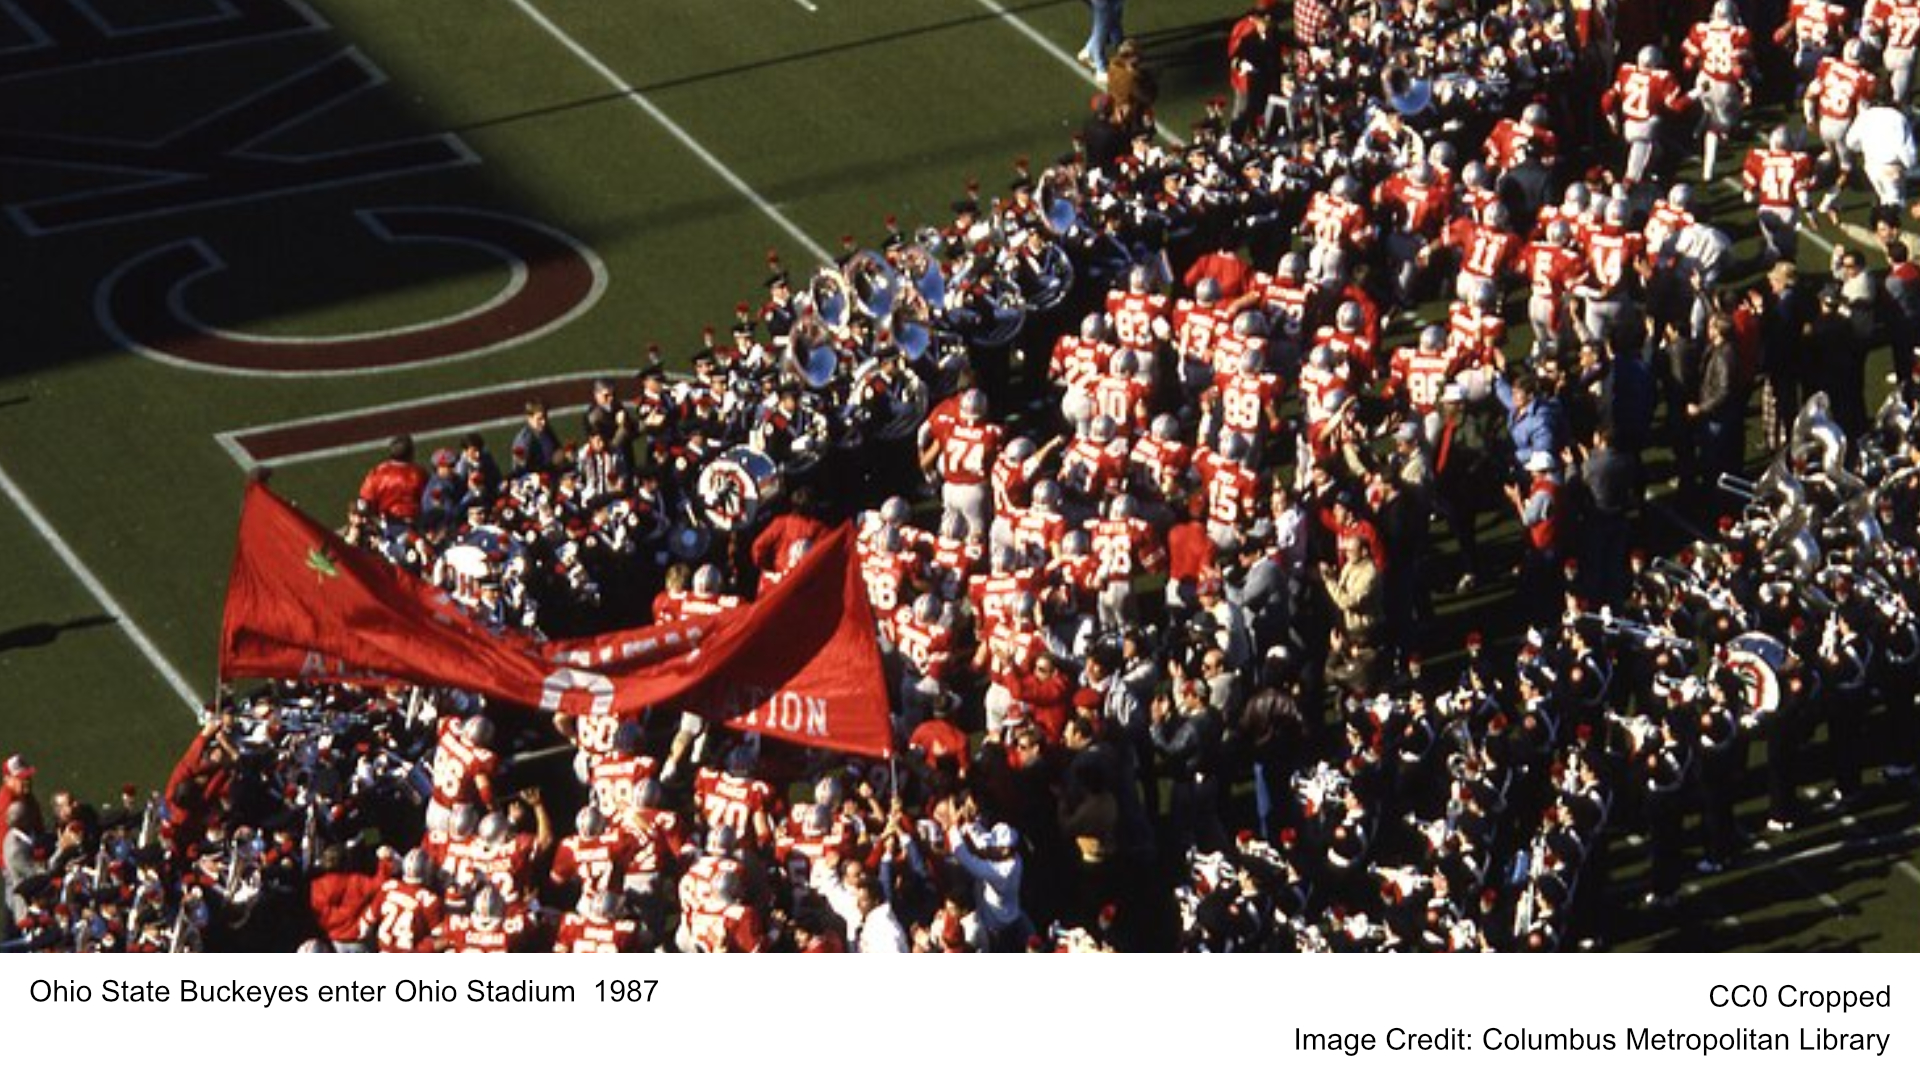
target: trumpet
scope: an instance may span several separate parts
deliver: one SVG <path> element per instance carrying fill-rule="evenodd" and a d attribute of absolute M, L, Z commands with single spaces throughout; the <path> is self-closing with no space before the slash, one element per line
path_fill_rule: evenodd
<path fill-rule="evenodd" d="M 1693 653 L 1697 647 L 1691 639 L 1681 637 L 1664 630 L 1633 621 L 1614 618 L 1610 613 L 1594 614 L 1581 613 L 1575 620 L 1599 626 L 1605 633 L 1626 635 L 1634 638 L 1642 644 L 1650 643 L 1657 646 L 1677 648 L 1685 653 Z"/>

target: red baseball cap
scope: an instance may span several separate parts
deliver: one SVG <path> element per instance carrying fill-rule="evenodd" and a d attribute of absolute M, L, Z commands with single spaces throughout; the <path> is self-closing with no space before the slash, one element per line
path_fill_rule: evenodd
<path fill-rule="evenodd" d="M 32 777 L 37 772 L 36 768 L 28 763 L 23 756 L 16 754 L 5 759 L 4 773 L 7 778 L 21 778 Z"/>

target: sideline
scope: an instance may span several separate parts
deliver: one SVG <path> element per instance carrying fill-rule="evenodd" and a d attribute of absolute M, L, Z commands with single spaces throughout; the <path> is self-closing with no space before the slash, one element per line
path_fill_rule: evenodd
<path fill-rule="evenodd" d="M 79 581 L 126 634 L 188 709 L 197 715 L 204 704 L 184 678 L 58 533 L 6 471 L 0 467 L 0 488 Z"/>

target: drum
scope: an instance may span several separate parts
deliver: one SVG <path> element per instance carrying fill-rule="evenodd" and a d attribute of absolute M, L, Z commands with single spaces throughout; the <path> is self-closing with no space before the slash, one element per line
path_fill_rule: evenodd
<path fill-rule="evenodd" d="M 745 447 L 735 447 L 725 452 L 702 471 L 696 487 L 696 497 L 706 521 L 717 530 L 730 532 L 746 528 L 757 521 L 763 509 L 779 495 L 781 471 L 766 455 Z"/>
<path fill-rule="evenodd" d="M 1744 689 L 1742 705 L 1751 713 L 1762 718 L 1770 716 L 1779 709 L 1785 697 L 1785 679 L 1783 673 L 1791 662 L 1791 653 L 1784 644 L 1766 633 L 1751 632 L 1737 636 L 1726 644 L 1727 655 L 1721 666 L 1738 677 Z"/>

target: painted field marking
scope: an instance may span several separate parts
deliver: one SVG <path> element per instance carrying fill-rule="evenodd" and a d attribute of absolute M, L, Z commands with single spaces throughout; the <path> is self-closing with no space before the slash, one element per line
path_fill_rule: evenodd
<path fill-rule="evenodd" d="M 68 6 L 74 9 L 99 30 L 101 34 L 110 39 L 133 37 L 183 28 L 232 21 L 241 17 L 243 13 L 226 0 L 209 0 L 213 12 L 139 24 L 131 27 L 115 24 L 87 0 L 67 0 Z"/>
<path fill-rule="evenodd" d="M 204 704 L 185 679 L 78 556 L 4 469 L 0 467 L 0 491 L 4 491 L 34 529 L 152 665 L 187 708 L 197 714 Z"/>
<path fill-rule="evenodd" d="M 1831 912 L 1844 911 L 1844 905 L 1829 892 L 1823 889 L 1795 866 L 1795 859 L 1811 857 L 1815 852 L 1829 853 L 1846 849 L 1847 841 L 1838 841 L 1826 846 L 1826 850 L 1815 848 L 1802 852 L 1798 852 L 1770 861 L 1766 866 L 1784 868 L 1802 888 L 1815 894 L 1821 905 Z M 1755 839 L 1752 846 L 1757 851 L 1770 854 L 1775 850 L 1763 839 Z"/>
<path fill-rule="evenodd" d="M 831 264 L 833 260 L 828 251 L 804 232 L 775 206 L 756 191 L 661 109 L 551 20 L 528 0 L 510 0 L 510 2 L 619 92 L 622 97 L 644 112 L 705 164 L 711 170 L 822 263 Z"/>
<path fill-rule="evenodd" d="M 103 38 L 109 43 L 135 42 L 135 50 L 95 60 L 101 66 L 123 62 L 142 62 L 170 58 L 244 43 L 251 44 L 332 29 L 304 0 L 275 0 L 274 9 L 291 15 L 291 25 L 252 33 L 240 32 L 228 37 L 214 35 L 198 41 L 189 40 L 177 45 L 147 49 L 137 49 L 139 38 L 170 36 L 170 32 L 246 21 L 251 17 L 225 0 L 217 0 L 220 7 L 231 14 L 202 18 L 191 18 L 147 25 L 129 30 L 107 28 L 102 17 L 90 7 L 73 2 L 84 18 L 103 28 Z M 33 40 L 25 45 L 0 49 L 0 56 L 38 51 L 54 44 L 53 39 L 11 0 L 0 0 L 0 10 L 10 14 Z M 0 82 L 29 79 L 74 70 L 77 64 L 0 73 Z"/>
<path fill-rule="evenodd" d="M 31 143 L 26 148 L 0 152 L 0 159 L 101 173 L 121 173 L 134 179 L 5 205 L 6 213 L 24 234 L 35 237 L 192 211 L 199 211 L 479 164 L 481 159 L 459 136 L 443 132 L 374 142 L 333 151 L 301 154 L 263 152 L 255 147 L 306 124 L 345 101 L 388 85 L 391 79 L 356 47 L 337 51 L 296 72 L 155 139 L 131 140 L 69 135 L 23 137 Z M 444 154 L 442 158 L 302 183 L 291 183 L 227 195 L 210 195 L 61 224 L 42 225 L 34 212 L 121 193 L 187 183 L 196 176 L 189 165 L 161 164 L 135 165 L 119 162 L 62 158 L 55 150 L 62 147 L 103 151 L 150 152 L 189 142 L 197 132 L 217 130 L 219 125 L 304 81 L 321 78 L 336 64 L 356 70 L 360 83 L 288 113 L 284 120 L 249 135 L 224 155 L 233 161 L 299 165 L 399 148 L 439 145 Z"/>
<path fill-rule="evenodd" d="M 300 428 L 391 414 L 434 405 L 454 405 L 471 399 L 505 395 L 512 396 L 514 391 L 533 391 L 565 383 L 600 378 L 630 378 L 631 371 L 605 370 L 577 372 L 494 384 L 475 389 L 453 391 L 216 433 L 213 438 L 244 472 L 259 466 L 286 466 L 347 456 L 383 447 L 391 434 L 290 453 L 255 455 L 245 445 L 249 438 Z M 488 420 L 466 419 L 459 423 L 411 433 L 420 440 L 457 435 L 491 423 L 512 420 L 520 415 L 517 409 Z M 549 416 L 561 416 L 586 410 L 585 402 L 575 405 L 549 405 Z"/>
<path fill-rule="evenodd" d="M 439 207 L 385 207 L 355 211 L 355 217 L 372 236 L 388 244 L 450 244 L 484 252 L 509 268 L 507 281 L 492 297 L 463 311 L 411 324 L 363 332 L 326 335 L 259 335 L 215 327 L 194 316 L 186 304 L 186 292 L 195 282 L 227 272 L 228 265 L 202 237 L 191 237 L 134 255 L 110 272 L 95 291 L 95 320 L 121 348 L 170 367 L 197 372 L 249 378 L 288 379 L 358 377 L 445 365 L 525 345 L 563 329 L 592 310 L 604 294 L 610 277 L 603 260 L 591 248 L 566 233 L 529 219 L 485 210 Z M 525 259 L 510 247 L 474 236 L 420 231 L 397 233 L 383 218 L 410 213 L 465 217 L 504 224 L 534 233 L 567 249 L 592 277 L 585 290 L 566 311 L 553 317 L 535 316 L 531 324 L 504 337 L 416 359 L 369 364 L 363 367 L 252 368 L 191 358 L 186 347 L 152 344 L 124 326 L 113 305 L 121 280 L 148 262 L 186 247 L 196 254 L 200 267 L 172 282 L 165 304 L 173 325 L 204 338 L 239 344 L 315 348 L 362 343 L 373 345 L 482 320 L 509 305 L 529 299 L 525 294 L 533 275 Z"/>

